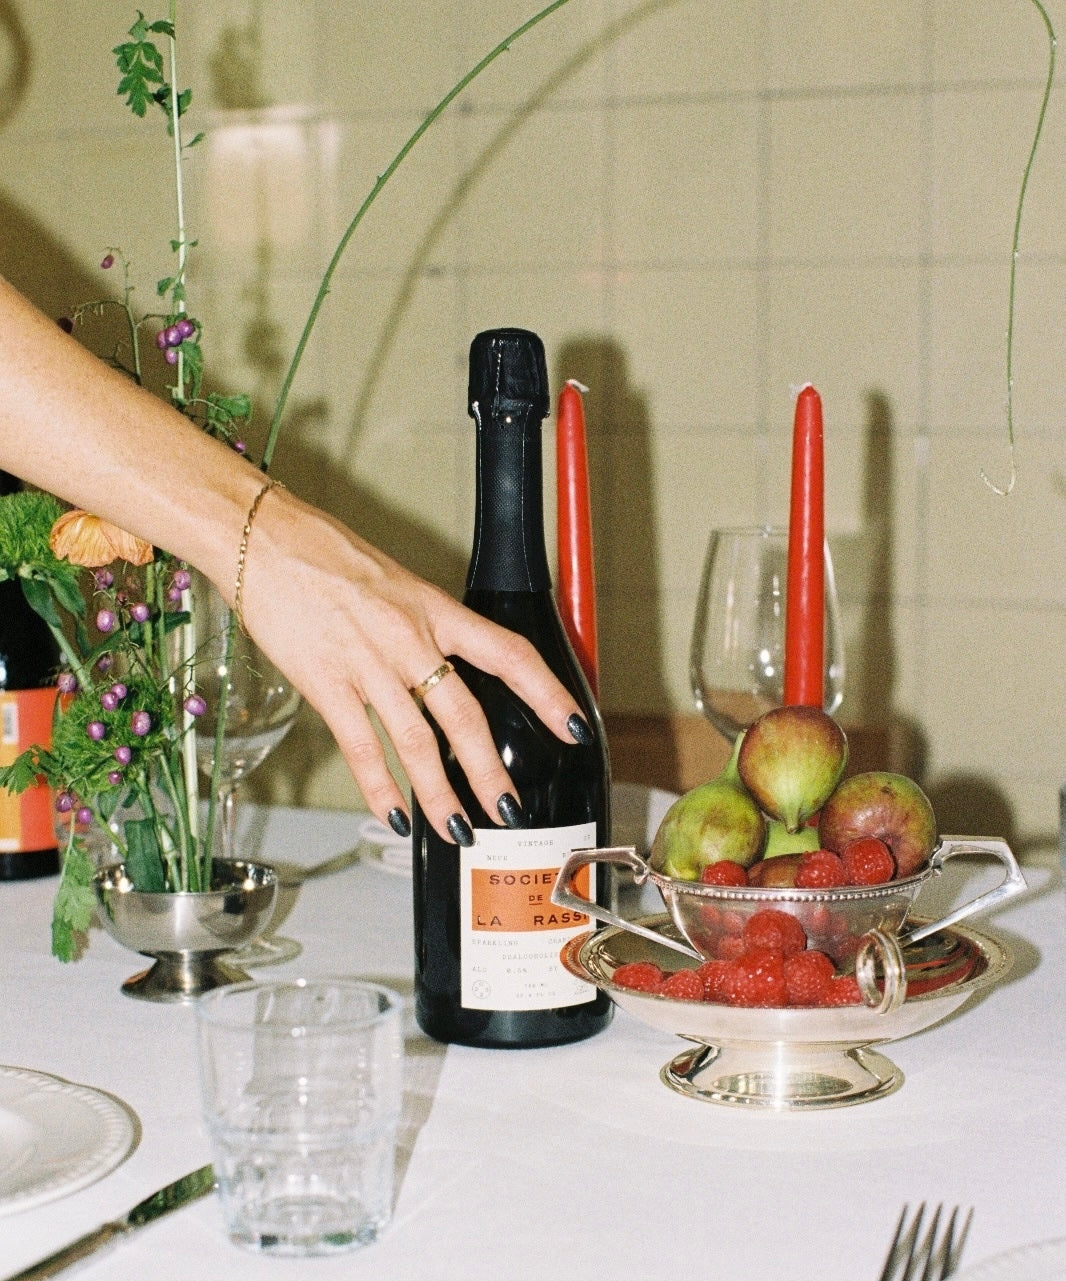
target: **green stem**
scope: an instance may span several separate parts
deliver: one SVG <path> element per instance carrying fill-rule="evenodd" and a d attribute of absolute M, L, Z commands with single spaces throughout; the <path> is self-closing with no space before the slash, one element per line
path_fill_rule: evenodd
<path fill-rule="evenodd" d="M 182 788 L 176 780 L 167 753 L 160 755 L 161 780 L 174 808 L 176 830 L 171 836 L 176 849 L 180 870 L 180 890 L 185 891 L 202 889 L 200 860 L 190 832 L 184 803 L 186 799 Z M 158 835 L 166 829 L 165 822 L 152 803 L 153 824 Z M 168 852 L 163 848 L 164 858 Z"/>
<path fill-rule="evenodd" d="M 87 689 L 91 683 L 91 677 L 84 667 L 80 656 L 70 643 L 63 631 L 45 620 L 64 657 L 70 666 L 78 681 L 79 685 L 82 689 Z"/>
<path fill-rule="evenodd" d="M 553 0 L 549 4 L 519 26 L 476 64 L 440 101 L 424 119 L 380 176 L 342 235 L 326 269 L 277 398 L 261 466 L 264 472 L 269 469 L 275 449 L 283 415 L 294 379 L 319 313 L 329 291 L 332 278 L 352 236 L 378 195 L 415 145 L 435 121 L 459 94 L 498 57 L 520 38 L 569 0 Z"/>
<path fill-rule="evenodd" d="M 132 289 L 129 278 L 129 264 L 123 253 L 122 260 L 124 285 L 122 306 L 125 313 L 129 336 L 134 380 L 138 386 L 142 386 L 142 374 L 138 324 L 131 305 Z"/>
<path fill-rule="evenodd" d="M 1006 406 L 1010 467 L 1010 477 L 1006 487 L 1000 487 L 992 482 L 983 469 L 981 475 L 986 485 L 998 495 L 1005 496 L 1013 490 L 1017 477 L 1013 412 L 1013 352 L 1017 264 L 1023 208 L 1031 172 L 1041 135 L 1054 79 L 1056 52 L 1056 37 L 1049 15 L 1040 0 L 1030 0 L 1043 20 L 1048 38 L 1048 66 L 1045 87 L 1032 144 L 1024 171 L 1016 209 L 1012 242 L 1009 284 L 1006 359 Z"/>
<path fill-rule="evenodd" d="M 234 613 L 227 612 L 227 621 L 221 667 L 225 674 L 225 679 L 219 683 L 218 700 L 212 769 L 209 789 L 207 831 L 205 838 L 205 860 L 210 874 L 213 856 L 215 829 L 218 819 L 223 767 L 225 760 L 225 739 L 228 717 L 228 696 L 235 658 L 238 622 Z M 232 857 L 236 851 L 228 849 L 225 853 Z"/>
<path fill-rule="evenodd" d="M 177 713 L 181 720 L 182 794 L 173 797 L 180 822 L 184 888 L 188 888 L 189 870 L 186 864 L 191 860 L 195 866 L 196 879 L 202 883 L 205 877 L 210 881 L 210 849 L 201 850 L 199 843 L 199 793 L 195 733 L 195 719 L 184 707 L 186 686 L 191 693 L 193 686 L 192 675 L 196 644 L 193 617 L 190 609 L 188 622 L 182 626 L 180 634 L 180 661 L 177 676 L 171 678 Z M 181 125 L 177 59 L 177 0 L 170 0 L 169 6 L 170 112 L 175 184 L 178 264 L 172 295 L 175 313 L 185 313 L 185 277 L 187 268 L 188 246 L 184 202 Z M 175 401 L 183 409 L 186 405 L 185 366 L 182 351 L 179 345 L 176 368 L 176 386 L 172 389 Z M 183 606 L 188 605 L 189 597 L 186 592 Z"/>
<path fill-rule="evenodd" d="M 174 156 L 178 266 L 172 293 L 175 313 L 184 313 L 186 309 L 184 297 L 188 250 L 185 220 L 183 186 L 182 144 L 177 73 L 177 0 L 170 0 L 169 19 L 173 33 L 169 38 L 170 78 L 170 106 L 171 130 Z M 185 386 L 183 354 L 180 345 L 177 349 L 176 386 L 172 389 L 175 401 L 183 407 L 185 403 Z"/>

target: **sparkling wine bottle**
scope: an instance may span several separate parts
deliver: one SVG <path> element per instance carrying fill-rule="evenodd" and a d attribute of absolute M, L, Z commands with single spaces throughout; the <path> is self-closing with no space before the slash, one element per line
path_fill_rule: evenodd
<path fill-rule="evenodd" d="M 29 605 L 17 580 L 0 581 L 0 766 L 10 764 L 26 747 L 50 743 L 53 712 L 57 692 L 54 679 L 59 657 L 58 646 L 44 621 Z M 51 790 L 42 782 L 17 795 L 0 788 L 0 880 L 17 880 L 54 874 L 60 870 Z M 0 471 L 0 496 L 18 488 L 15 479 Z"/>
<path fill-rule="evenodd" d="M 501 329 L 477 335 L 470 351 L 469 410 L 477 429 L 475 529 L 464 602 L 475 611 L 530 639 L 556 676 L 572 691 L 592 732 L 589 744 L 563 743 L 505 683 L 454 657 L 456 669 L 480 702 L 523 807 L 523 828 L 501 828 L 481 808 L 443 735 L 437 733 L 447 774 L 474 828 L 474 845 L 463 848 L 440 839 L 415 804 L 413 816 L 416 1016 L 424 1031 L 439 1040 L 471 1045 L 522 1048 L 581 1040 L 605 1027 L 612 1009 L 606 995 L 568 972 L 558 958 L 564 943 L 593 927 L 590 917 L 553 906 L 549 897 L 559 867 L 571 849 L 608 845 L 610 792 L 608 755 L 600 716 L 565 633 L 552 594 L 543 530 L 541 423 L 550 408 L 544 350 L 538 336 L 522 329 Z M 608 886 L 594 884 L 594 868 L 580 891 L 605 903 Z"/>

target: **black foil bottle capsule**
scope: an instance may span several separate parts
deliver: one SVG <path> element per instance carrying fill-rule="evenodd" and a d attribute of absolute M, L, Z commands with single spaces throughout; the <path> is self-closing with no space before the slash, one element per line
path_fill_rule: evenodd
<path fill-rule="evenodd" d="M 0 581 L 0 765 L 8 765 L 28 746 L 49 744 L 56 692 L 54 681 L 60 650 L 46 624 L 27 602 L 18 580 Z M 42 782 L 17 795 L 0 788 L 0 880 L 21 880 L 58 873 L 59 865 L 51 790 Z M 16 491 L 18 483 L 9 475 L 0 471 L 0 496 Z"/>
<path fill-rule="evenodd" d="M 602 722 L 561 623 L 552 593 L 543 530 L 541 424 L 550 407 L 543 345 L 537 335 L 517 328 L 479 333 L 470 350 L 469 410 L 477 430 L 475 527 L 464 604 L 530 640 L 560 681 L 573 692 L 594 734 L 591 744 L 563 743 L 505 683 L 454 657 L 455 667 L 480 702 L 523 807 L 524 828 L 502 829 L 478 804 L 445 738 L 437 731 L 445 768 L 474 829 L 475 843 L 466 850 L 439 838 L 415 803 L 413 812 L 416 1017 L 423 1030 L 438 1040 L 480 1046 L 520 1048 L 559 1044 L 586 1038 L 606 1026 L 612 1010 L 606 994 L 568 973 L 558 958 L 565 941 L 593 925 L 589 918 L 552 906 L 549 895 L 559 866 L 571 849 L 609 844 L 610 773 Z M 598 901 L 606 902 L 607 886 L 592 887 Z"/>

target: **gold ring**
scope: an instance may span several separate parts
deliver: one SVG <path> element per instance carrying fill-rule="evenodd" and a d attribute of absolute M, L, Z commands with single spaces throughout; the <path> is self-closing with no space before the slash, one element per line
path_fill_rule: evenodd
<path fill-rule="evenodd" d="M 416 701 L 422 701 L 427 693 L 455 670 L 452 664 L 446 660 L 421 683 L 411 688 L 410 692 Z"/>

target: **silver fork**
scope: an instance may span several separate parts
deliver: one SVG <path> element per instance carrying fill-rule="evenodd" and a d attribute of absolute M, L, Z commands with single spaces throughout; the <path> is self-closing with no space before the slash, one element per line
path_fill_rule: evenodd
<path fill-rule="evenodd" d="M 920 1235 L 926 1207 L 922 1202 L 908 1224 L 908 1205 L 904 1207 L 879 1281 L 942 1281 L 956 1271 L 973 1215 L 972 1207 L 966 1211 L 960 1225 L 960 1207 L 953 1208 L 942 1232 L 940 1226 L 944 1206 L 937 1206 L 924 1234 Z"/>

